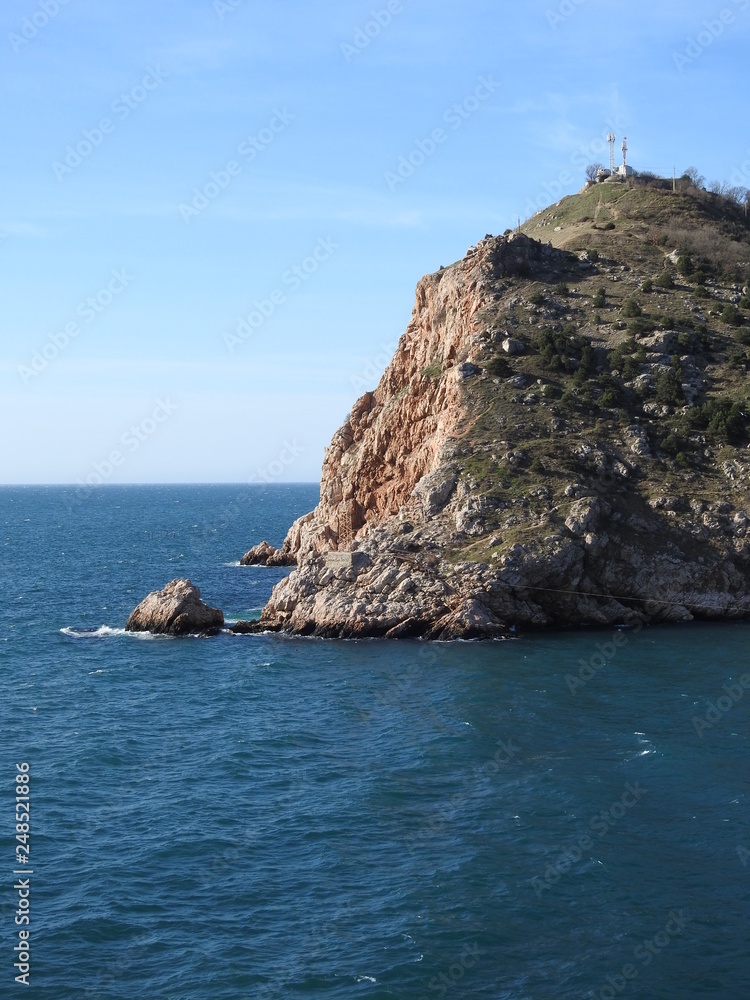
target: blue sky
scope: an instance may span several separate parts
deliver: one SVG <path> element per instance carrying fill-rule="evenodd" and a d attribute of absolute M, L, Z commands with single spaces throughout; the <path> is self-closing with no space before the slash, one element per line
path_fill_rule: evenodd
<path fill-rule="evenodd" d="M 750 135 L 747 113 L 750 0 L 662 4 L 617 0 L 526 0 L 522 3 L 428 0 L 305 3 L 262 0 L 9 0 L 0 13 L 4 106 L 0 216 L 2 460 L 0 478 L 5 483 L 316 481 L 327 442 L 357 396 L 374 385 L 410 316 L 418 277 L 462 256 L 469 245 L 583 185 L 585 163 L 606 159 L 603 137 L 609 129 L 629 138 L 629 163 L 663 174 L 695 165 L 707 177 L 750 185 Z"/>

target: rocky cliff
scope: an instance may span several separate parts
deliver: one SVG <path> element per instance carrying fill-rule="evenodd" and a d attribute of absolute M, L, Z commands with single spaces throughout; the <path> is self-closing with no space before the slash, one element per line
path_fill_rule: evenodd
<path fill-rule="evenodd" d="M 739 207 L 691 187 L 676 195 L 654 179 L 624 183 L 593 186 L 532 218 L 519 232 L 483 239 L 459 262 L 419 281 L 411 322 L 378 386 L 357 401 L 325 453 L 319 506 L 292 526 L 276 559 L 297 562 L 297 569 L 277 585 L 257 627 L 324 636 L 414 636 L 441 638 L 496 636 L 511 628 L 750 617 L 748 394 L 750 231 Z"/>

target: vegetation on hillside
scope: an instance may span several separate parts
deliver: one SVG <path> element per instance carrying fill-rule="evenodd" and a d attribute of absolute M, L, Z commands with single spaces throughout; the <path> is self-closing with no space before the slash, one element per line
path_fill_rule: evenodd
<path fill-rule="evenodd" d="M 658 496 L 670 488 L 716 500 L 731 489 L 750 501 L 743 475 L 750 436 L 750 293 L 750 229 L 742 208 L 726 197 L 699 189 L 692 183 L 675 194 L 652 178 L 595 185 L 533 217 L 522 227 L 526 235 L 564 249 L 548 272 L 502 279 L 502 292 L 480 313 L 484 329 L 475 359 L 483 374 L 465 382 L 472 416 L 460 431 L 458 454 L 463 469 L 502 509 L 515 503 L 541 512 L 571 496 L 571 488 L 595 475 L 611 495 L 635 490 L 643 498 Z M 524 342 L 524 353 L 510 356 L 501 347 L 507 336 Z M 727 469 L 740 469 L 733 481 Z"/>

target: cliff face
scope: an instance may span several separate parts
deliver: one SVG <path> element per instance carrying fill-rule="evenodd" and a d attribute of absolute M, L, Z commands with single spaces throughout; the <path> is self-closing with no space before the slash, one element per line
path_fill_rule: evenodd
<path fill-rule="evenodd" d="M 750 470 L 745 413 L 749 300 L 743 286 L 750 274 L 750 241 L 740 215 L 691 191 L 679 198 L 631 183 L 588 191 L 530 219 L 523 233 L 484 239 L 458 263 L 420 280 L 412 319 L 378 387 L 358 400 L 325 454 L 319 507 L 292 525 L 280 554 L 298 567 L 275 588 L 258 627 L 329 636 L 385 635 L 445 638 L 501 635 L 510 627 L 750 617 L 748 521 Z"/>
<path fill-rule="evenodd" d="M 325 454 L 321 478 L 321 499 L 317 509 L 294 523 L 282 550 L 304 559 L 308 554 L 347 549 L 373 525 L 402 511 L 419 482 L 446 462 L 445 446 L 465 413 L 461 390 L 465 370 L 461 363 L 470 363 L 482 328 L 481 313 L 488 300 L 499 294 L 499 281 L 503 275 L 526 273 L 554 255 L 551 249 L 525 237 L 514 237 L 484 240 L 454 267 L 423 277 L 417 287 L 413 316 L 379 385 L 356 401 L 345 424 L 336 432 Z"/>

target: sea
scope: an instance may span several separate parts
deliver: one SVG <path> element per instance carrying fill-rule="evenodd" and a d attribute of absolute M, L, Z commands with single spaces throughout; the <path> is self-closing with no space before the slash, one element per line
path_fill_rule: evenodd
<path fill-rule="evenodd" d="M 177 577 L 189 577 L 229 621 L 256 616 L 286 569 L 240 567 L 241 554 L 263 538 L 279 545 L 293 520 L 316 505 L 317 485 L 10 487 L 0 489 L 2 540 L 0 623 L 0 997 L 123 1000 L 358 1000 L 623 998 L 741 1000 L 750 996 L 750 665 L 748 624 L 703 624 L 517 635 L 493 642 L 332 641 L 267 634 L 174 639 L 124 633 L 127 615 L 147 594 Z"/>

